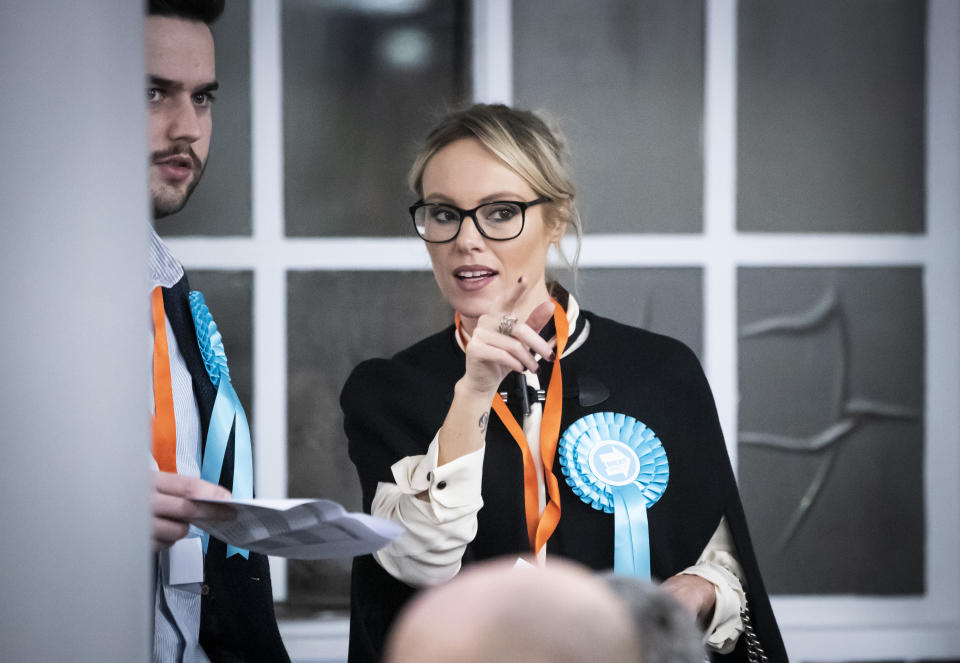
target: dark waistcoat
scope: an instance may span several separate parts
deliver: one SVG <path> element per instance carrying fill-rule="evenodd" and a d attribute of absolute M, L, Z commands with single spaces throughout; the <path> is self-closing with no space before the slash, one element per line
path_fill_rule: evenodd
<path fill-rule="evenodd" d="M 269 568 L 267 558 L 251 551 L 247 560 L 238 554 L 226 559 L 226 544 L 211 536 L 205 561 L 199 642 L 212 663 L 267 662 L 289 663 L 289 659 L 280 636 L 275 617 Z M 171 288 L 163 288 L 164 309 L 192 379 L 193 389 L 200 415 L 201 431 L 207 431 L 216 394 L 216 390 L 209 378 L 200 353 L 188 299 L 189 286 L 186 276 Z M 234 440 L 231 432 L 219 483 L 228 489 L 232 489 Z"/>

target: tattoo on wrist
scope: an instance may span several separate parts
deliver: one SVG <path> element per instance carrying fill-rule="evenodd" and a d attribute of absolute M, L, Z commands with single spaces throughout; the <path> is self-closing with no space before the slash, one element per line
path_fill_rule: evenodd
<path fill-rule="evenodd" d="M 489 417 L 489 413 L 485 411 L 480 417 L 478 423 L 480 430 L 481 434 L 485 433 L 488 425 Z"/>

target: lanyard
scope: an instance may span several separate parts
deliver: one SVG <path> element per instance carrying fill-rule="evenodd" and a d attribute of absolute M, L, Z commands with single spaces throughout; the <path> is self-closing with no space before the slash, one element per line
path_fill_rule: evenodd
<path fill-rule="evenodd" d="M 523 460 L 525 514 L 529 541 L 532 551 L 538 553 L 556 529 L 561 514 L 559 484 L 552 470 L 557 449 L 562 413 L 562 378 L 560 360 L 567 342 L 569 329 L 566 313 L 557 301 L 553 299 L 557 344 L 551 376 L 546 395 L 540 429 L 540 451 L 543 464 L 544 481 L 549 501 L 540 515 L 535 465 L 522 426 L 513 416 L 499 393 L 495 395 L 492 404 L 493 409 L 520 448 Z M 457 331 L 466 346 L 466 340 L 460 330 L 459 312 L 455 317 Z"/>
<path fill-rule="evenodd" d="M 166 332 L 165 314 L 161 287 L 156 286 L 151 293 L 151 301 L 154 326 L 153 377 L 155 412 L 152 421 L 152 434 L 153 454 L 160 471 L 176 473 L 176 428 L 173 401 L 171 373 Z"/>

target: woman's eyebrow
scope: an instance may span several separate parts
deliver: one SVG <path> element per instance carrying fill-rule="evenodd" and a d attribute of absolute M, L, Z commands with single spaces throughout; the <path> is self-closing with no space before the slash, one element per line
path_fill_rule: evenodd
<path fill-rule="evenodd" d="M 454 205 L 453 199 L 448 197 L 441 193 L 430 193 L 423 197 L 424 202 L 437 203 L 444 203 Z"/>
<path fill-rule="evenodd" d="M 489 202 L 506 201 L 522 201 L 526 198 L 518 194 L 518 193 L 510 191 L 503 191 L 491 194 L 480 199 L 479 204 L 484 204 Z"/>
<path fill-rule="evenodd" d="M 488 195 L 481 198 L 477 203 L 479 205 L 500 201 L 521 201 L 526 199 L 522 196 L 515 192 L 507 191 L 500 191 Z M 438 192 L 425 195 L 423 199 L 425 202 L 438 203 L 443 203 L 452 205 L 456 205 L 453 199 L 441 193 Z"/>

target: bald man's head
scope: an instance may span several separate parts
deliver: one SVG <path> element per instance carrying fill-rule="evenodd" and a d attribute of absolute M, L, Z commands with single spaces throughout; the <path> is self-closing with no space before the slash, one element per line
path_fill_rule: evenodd
<path fill-rule="evenodd" d="M 433 663 L 455 660 L 461 663 L 509 663 L 513 661 L 528 663 L 579 663 L 583 661 L 603 661 L 607 663 L 637 663 L 639 656 L 631 619 L 625 606 L 605 584 L 583 568 L 568 563 L 552 562 L 547 568 L 515 567 L 510 560 L 474 565 L 447 584 L 427 591 L 414 600 L 398 619 L 388 641 L 386 663 Z"/>

